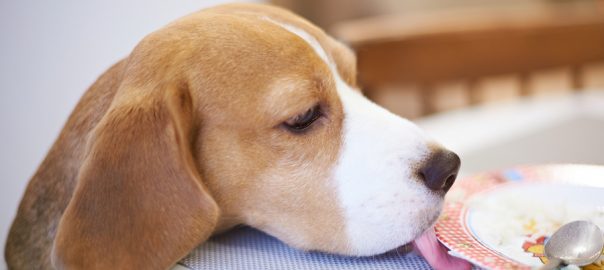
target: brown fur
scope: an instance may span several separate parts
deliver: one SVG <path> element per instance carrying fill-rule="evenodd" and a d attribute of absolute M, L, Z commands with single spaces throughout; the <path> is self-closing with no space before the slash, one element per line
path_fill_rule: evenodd
<path fill-rule="evenodd" d="M 97 80 L 81 99 L 49 153 L 29 183 L 10 232 L 6 247 L 6 259 L 10 269 L 52 269 L 51 259 L 55 267 L 65 269 L 164 269 L 171 266 L 212 234 L 224 231 L 238 224 L 247 224 L 265 231 L 296 247 L 328 251 L 343 250 L 347 244 L 343 235 L 343 216 L 337 205 L 329 171 L 337 159 L 341 141 L 343 112 L 328 68 L 302 39 L 261 18 L 266 16 L 301 28 L 313 35 L 333 58 L 343 79 L 353 86 L 356 74 L 354 56 L 350 51 L 307 22 L 282 9 L 259 5 L 226 5 L 189 15 L 146 37 L 125 60 L 120 61 Z M 326 115 L 305 134 L 295 135 L 284 130 L 279 124 L 317 104 L 321 104 Z"/>

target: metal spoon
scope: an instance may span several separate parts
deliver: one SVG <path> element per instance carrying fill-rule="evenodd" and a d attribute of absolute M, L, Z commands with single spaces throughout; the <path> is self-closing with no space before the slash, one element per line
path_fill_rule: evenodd
<path fill-rule="evenodd" d="M 570 264 L 581 266 L 590 264 L 597 260 L 600 256 L 604 247 L 604 237 L 599 227 L 593 223 L 588 221 L 573 221 L 562 226 L 552 235 L 545 245 L 545 254 L 548 259 L 548 263 L 541 267 L 540 270 L 548 270 L 557 268 L 561 264 L 565 265 Z"/>

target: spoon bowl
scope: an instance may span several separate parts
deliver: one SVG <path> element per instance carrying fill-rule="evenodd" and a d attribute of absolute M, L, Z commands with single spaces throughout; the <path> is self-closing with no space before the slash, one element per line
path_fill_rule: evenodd
<path fill-rule="evenodd" d="M 550 238 L 545 245 L 545 254 L 550 261 L 544 269 L 552 269 L 556 267 L 561 264 L 571 264 L 579 266 L 587 265 L 597 260 L 600 256 L 604 247 L 604 237 L 599 227 L 592 222 L 579 220 L 568 223 L 559 228 Z M 549 268 L 550 264 L 553 268 Z"/>

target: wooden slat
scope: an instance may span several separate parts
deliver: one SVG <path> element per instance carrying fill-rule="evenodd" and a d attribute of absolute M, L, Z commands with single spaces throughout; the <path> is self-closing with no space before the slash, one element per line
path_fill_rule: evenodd
<path fill-rule="evenodd" d="M 370 90 L 379 85 L 414 82 L 429 83 L 467 78 L 477 78 L 509 73 L 526 74 L 536 70 L 564 66 L 578 67 L 586 63 L 604 60 L 604 12 L 597 10 L 575 12 L 550 9 L 544 11 L 526 11 L 519 13 L 489 11 L 462 13 L 397 20 L 388 23 L 383 20 L 354 22 L 340 26 L 335 32 L 356 50 L 358 59 L 360 82 Z"/>

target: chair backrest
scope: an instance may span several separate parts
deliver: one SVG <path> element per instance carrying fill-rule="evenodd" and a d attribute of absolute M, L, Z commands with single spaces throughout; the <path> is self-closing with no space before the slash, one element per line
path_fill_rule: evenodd
<path fill-rule="evenodd" d="M 519 96 L 530 94 L 526 81 L 532 72 L 555 67 L 569 67 L 573 89 L 583 88 L 581 76 L 582 68 L 587 64 L 604 61 L 604 8 L 570 8 L 563 5 L 536 9 L 477 9 L 452 11 L 401 17 L 390 16 L 343 22 L 334 28 L 335 35 L 349 44 L 357 52 L 359 80 L 370 98 L 379 95 L 382 90 L 397 85 L 416 84 L 420 91 L 421 111 L 418 116 L 440 111 L 432 98 L 434 86 L 442 82 L 463 80 L 468 83 L 465 91 L 469 105 L 479 103 L 480 99 L 475 86 L 478 80 L 485 77 L 516 73 L 520 82 Z"/>

